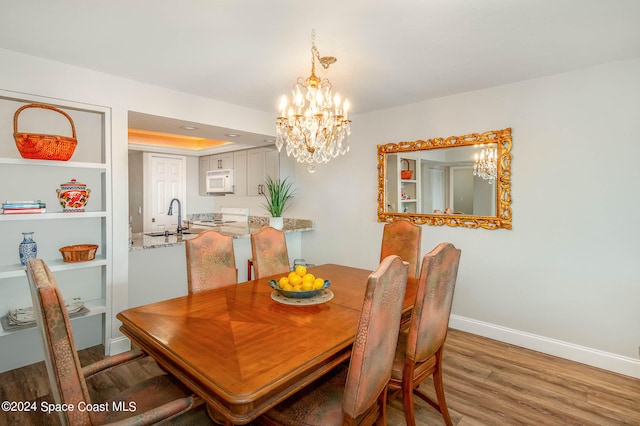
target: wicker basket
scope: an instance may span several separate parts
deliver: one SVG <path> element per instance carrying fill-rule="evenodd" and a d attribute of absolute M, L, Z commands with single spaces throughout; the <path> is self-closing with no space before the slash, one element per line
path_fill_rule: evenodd
<path fill-rule="evenodd" d="M 64 262 L 82 262 L 87 261 L 94 260 L 96 252 L 99 246 L 94 244 L 80 244 L 78 245 L 66 246 L 59 249 L 62 255 Z"/>
<path fill-rule="evenodd" d="M 401 179 L 404 180 L 408 180 L 412 179 L 413 173 L 413 171 L 409 169 L 409 162 L 406 158 L 402 160 L 403 164 L 405 161 L 407 165 L 407 169 L 405 170 L 401 170 Z"/>
<path fill-rule="evenodd" d="M 18 150 L 23 158 L 32 159 L 55 160 L 68 161 L 71 157 L 76 147 L 77 143 L 75 128 L 73 121 L 69 115 L 63 111 L 52 106 L 41 104 L 29 104 L 23 106 L 16 111 L 14 115 L 14 137 Z M 24 133 L 18 131 L 18 118 L 20 113 L 26 108 L 39 108 L 51 110 L 59 113 L 65 116 L 70 122 L 72 131 L 72 137 L 42 134 Z"/>

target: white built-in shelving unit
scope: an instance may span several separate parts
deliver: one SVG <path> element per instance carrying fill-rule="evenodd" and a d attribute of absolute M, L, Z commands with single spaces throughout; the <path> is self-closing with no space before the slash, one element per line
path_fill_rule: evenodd
<path fill-rule="evenodd" d="M 0 316 L 6 315 L 9 309 L 32 306 L 31 298 L 25 271 L 19 260 L 18 248 L 23 232 L 33 232 L 38 246 L 38 255 L 52 270 L 64 298 L 82 297 L 89 312 L 72 320 L 77 349 L 102 344 L 108 349 L 107 341 L 111 334 L 112 240 L 112 201 L 110 148 L 111 108 L 0 90 L 0 202 L 11 200 L 40 200 L 46 203 L 46 213 L 0 215 Z M 13 137 L 15 110 L 29 103 L 40 103 L 55 106 L 70 115 L 74 122 L 78 144 L 70 161 L 33 160 L 21 158 Z M 39 361 L 42 356 L 41 344 L 35 328 L 13 331 L 0 330 L 0 372 Z M 71 129 L 67 119 L 54 111 L 30 108 L 22 111 L 18 119 L 18 131 L 71 136 Z M 55 190 L 72 179 L 85 183 L 91 191 L 85 212 L 63 213 Z M 95 260 L 84 262 L 64 262 L 58 248 L 75 244 L 99 244 Z"/>
<path fill-rule="evenodd" d="M 386 212 L 409 213 L 414 214 L 421 213 L 421 198 L 420 159 L 411 155 L 397 154 L 388 154 L 386 157 L 387 164 L 386 199 Z M 412 173 L 410 178 L 403 179 L 402 170 L 410 170 Z"/>

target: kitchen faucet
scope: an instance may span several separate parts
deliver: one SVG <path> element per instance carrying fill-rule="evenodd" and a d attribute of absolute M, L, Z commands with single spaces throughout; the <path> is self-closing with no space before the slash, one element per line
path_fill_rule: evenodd
<path fill-rule="evenodd" d="M 170 203 L 170 206 L 167 214 L 169 215 L 173 215 L 173 205 L 174 201 L 176 201 L 178 205 L 178 223 L 176 232 L 178 236 L 182 236 L 183 234 L 182 221 L 182 214 L 181 203 L 179 199 L 175 198 L 173 198 Z"/>

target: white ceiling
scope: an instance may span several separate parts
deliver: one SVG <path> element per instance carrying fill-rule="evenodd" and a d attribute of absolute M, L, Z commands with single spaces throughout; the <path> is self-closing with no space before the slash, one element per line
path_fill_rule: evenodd
<path fill-rule="evenodd" d="M 315 1 L 289 0 L 129 0 L 88 1 L 0 0 L 0 47 L 264 111 L 276 113 L 280 96 L 289 93 L 296 77 L 310 75 L 311 30 L 315 28 L 317 48 L 322 56 L 336 56 L 338 60 L 327 73 L 337 92 L 350 99 L 352 115 L 571 70 L 593 65 L 640 56 L 640 0 L 331 0 Z"/>

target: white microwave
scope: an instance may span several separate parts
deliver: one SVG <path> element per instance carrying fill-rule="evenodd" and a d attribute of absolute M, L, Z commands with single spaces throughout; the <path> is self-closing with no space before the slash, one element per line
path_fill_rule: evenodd
<path fill-rule="evenodd" d="M 233 193 L 234 187 L 234 173 L 233 169 L 222 169 L 220 170 L 206 171 L 206 192 L 212 194 L 222 194 Z"/>

